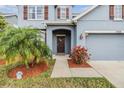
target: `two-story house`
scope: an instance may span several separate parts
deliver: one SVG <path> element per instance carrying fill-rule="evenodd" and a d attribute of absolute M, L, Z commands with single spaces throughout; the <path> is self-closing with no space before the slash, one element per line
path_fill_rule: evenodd
<path fill-rule="evenodd" d="M 45 39 L 46 43 L 52 51 L 54 55 L 55 54 L 65 53 L 66 54 L 70 53 L 71 49 L 76 46 L 79 45 L 86 47 L 91 55 L 91 60 L 124 60 L 124 5 L 99 5 L 90 7 L 90 8 L 73 18 L 73 15 L 72 10 L 73 6 L 69 5 L 68 6 L 62 5 L 49 5 L 39 6 L 41 5 L 35 6 L 29 6 L 25 5 L 23 6 L 18 6 L 18 14 L 19 12 L 18 19 L 18 26 L 21 27 L 30 26 L 34 28 L 34 29 L 38 29 L 45 32 Z"/>

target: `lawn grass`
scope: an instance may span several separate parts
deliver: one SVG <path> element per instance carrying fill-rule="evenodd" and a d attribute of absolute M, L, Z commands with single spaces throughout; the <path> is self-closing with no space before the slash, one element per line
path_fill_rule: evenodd
<path fill-rule="evenodd" d="M 0 87 L 3 88 L 9 88 L 7 87 L 16 88 L 112 88 L 114 87 L 109 81 L 104 78 L 73 78 L 75 77 L 71 78 L 50 78 L 51 73 L 52 71 L 53 65 L 50 65 L 50 67 L 47 71 L 36 77 L 29 78 L 25 80 L 15 80 L 8 78 L 7 74 L 6 74 L 9 68 L 10 69 L 12 68 L 17 65 L 6 66 L 4 65 L 5 66 L 0 66 Z"/>

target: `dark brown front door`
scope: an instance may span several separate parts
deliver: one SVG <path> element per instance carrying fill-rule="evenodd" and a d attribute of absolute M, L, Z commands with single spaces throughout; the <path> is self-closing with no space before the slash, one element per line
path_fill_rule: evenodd
<path fill-rule="evenodd" d="M 65 53 L 65 36 L 57 36 L 57 53 Z"/>

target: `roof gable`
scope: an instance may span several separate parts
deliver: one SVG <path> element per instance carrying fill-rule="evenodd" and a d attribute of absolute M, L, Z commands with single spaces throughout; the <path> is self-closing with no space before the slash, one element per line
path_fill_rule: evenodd
<path fill-rule="evenodd" d="M 84 12 L 80 14 L 76 17 L 71 20 L 76 21 L 79 19 L 92 11 L 97 8 L 98 8 L 99 5 L 95 5 L 97 6 L 92 6 L 92 7 L 88 9 Z"/>

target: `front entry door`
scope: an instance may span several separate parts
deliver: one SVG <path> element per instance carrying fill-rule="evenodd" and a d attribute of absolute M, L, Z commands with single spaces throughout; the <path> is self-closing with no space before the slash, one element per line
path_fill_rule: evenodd
<path fill-rule="evenodd" d="M 57 36 L 57 53 L 65 53 L 65 36 Z"/>

